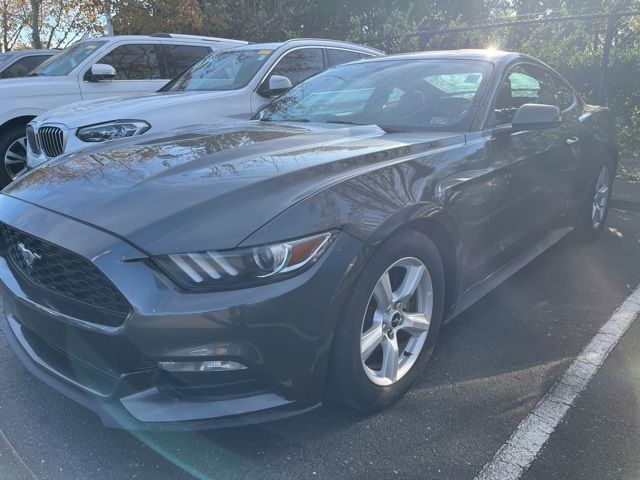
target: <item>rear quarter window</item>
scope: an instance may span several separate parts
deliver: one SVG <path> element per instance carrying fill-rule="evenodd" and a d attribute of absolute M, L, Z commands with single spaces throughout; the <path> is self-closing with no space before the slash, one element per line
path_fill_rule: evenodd
<path fill-rule="evenodd" d="M 202 46 L 180 45 L 165 45 L 165 51 L 167 54 L 167 60 L 170 76 L 174 77 L 193 65 L 200 60 L 213 52 L 207 47 Z"/>
<path fill-rule="evenodd" d="M 360 52 L 339 49 L 327 48 L 327 54 L 329 66 L 334 66 L 359 60 L 363 58 Z"/>

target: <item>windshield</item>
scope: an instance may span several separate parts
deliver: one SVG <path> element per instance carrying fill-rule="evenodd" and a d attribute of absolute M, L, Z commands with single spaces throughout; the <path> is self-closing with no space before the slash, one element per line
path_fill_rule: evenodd
<path fill-rule="evenodd" d="M 229 50 L 215 53 L 205 58 L 184 72 L 166 85 L 161 91 L 215 91 L 234 90 L 245 87 L 272 54 L 272 49 L 240 49 L 236 50 Z"/>
<path fill-rule="evenodd" d="M 341 66 L 322 73 L 302 83 L 269 105 L 258 114 L 257 118 L 264 121 L 292 121 L 358 124 L 375 124 L 388 131 L 431 131 L 438 130 L 461 131 L 469 129 L 478 101 L 481 97 L 492 68 L 491 63 L 479 61 L 423 60 L 396 60 L 367 62 Z"/>
<path fill-rule="evenodd" d="M 68 74 L 98 49 L 106 43 L 106 41 L 88 41 L 75 44 L 57 55 L 50 58 L 34 69 L 31 75 L 36 76 L 64 76 Z"/>

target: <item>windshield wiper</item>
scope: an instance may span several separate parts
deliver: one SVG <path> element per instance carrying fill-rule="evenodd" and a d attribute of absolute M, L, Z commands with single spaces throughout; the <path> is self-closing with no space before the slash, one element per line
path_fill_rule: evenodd
<path fill-rule="evenodd" d="M 293 122 L 310 123 L 311 121 L 311 120 L 306 118 L 300 117 L 292 117 L 294 118 L 289 118 L 282 120 L 288 122 Z"/>
<path fill-rule="evenodd" d="M 362 125 L 351 121 L 341 120 L 328 120 L 324 123 L 335 124 L 355 125 L 363 126 Z"/>
<path fill-rule="evenodd" d="M 271 118 L 266 117 L 264 118 L 258 118 L 256 119 L 262 122 L 292 122 L 309 123 L 312 121 L 311 120 L 304 118 L 288 118 L 279 120 L 275 120 Z"/>

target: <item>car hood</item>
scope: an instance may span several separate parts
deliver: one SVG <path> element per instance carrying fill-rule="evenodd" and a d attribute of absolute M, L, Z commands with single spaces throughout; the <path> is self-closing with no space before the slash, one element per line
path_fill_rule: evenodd
<path fill-rule="evenodd" d="M 128 96 L 110 97 L 76 102 L 50 111 L 38 117 L 34 122 L 38 126 L 45 124 L 61 124 L 71 129 L 108 121 L 126 119 L 132 120 L 139 119 L 145 120 L 144 115 L 151 111 L 170 110 L 191 101 L 206 101 L 214 99 L 227 97 L 235 93 L 235 91 L 221 91 L 217 92 L 155 92 L 139 95 L 135 97 Z"/>
<path fill-rule="evenodd" d="M 109 231 L 128 240 L 150 255 L 233 248 L 271 219 L 299 201 L 327 186 L 407 154 L 407 141 L 399 134 L 387 134 L 376 126 L 352 126 L 317 124 L 269 123 L 253 121 L 229 126 L 141 138 L 131 138 L 108 148 L 97 147 L 69 155 L 35 169 L 5 189 L 4 193 Z M 428 148 L 436 148 L 443 143 L 434 141 L 448 134 L 422 134 Z"/>

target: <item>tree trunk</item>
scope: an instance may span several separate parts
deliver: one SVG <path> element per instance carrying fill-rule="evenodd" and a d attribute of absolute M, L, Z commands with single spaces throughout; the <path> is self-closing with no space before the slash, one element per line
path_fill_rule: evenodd
<path fill-rule="evenodd" d="M 106 21 L 107 33 L 108 36 L 114 36 L 114 30 L 112 22 L 112 17 L 113 15 L 111 1 L 109 0 L 104 0 L 104 13 Z"/>
<path fill-rule="evenodd" d="M 33 48 L 39 49 L 42 48 L 42 44 L 40 36 L 40 24 L 39 20 L 40 14 L 40 0 L 30 0 L 31 10 L 31 20 L 32 36 Z"/>
<path fill-rule="evenodd" d="M 9 50 L 9 35 L 8 28 L 9 30 L 8 23 L 8 10 L 6 0 L 3 0 L 2 5 L 2 24 L 3 34 L 2 43 L 0 46 L 0 52 L 5 52 Z"/>

